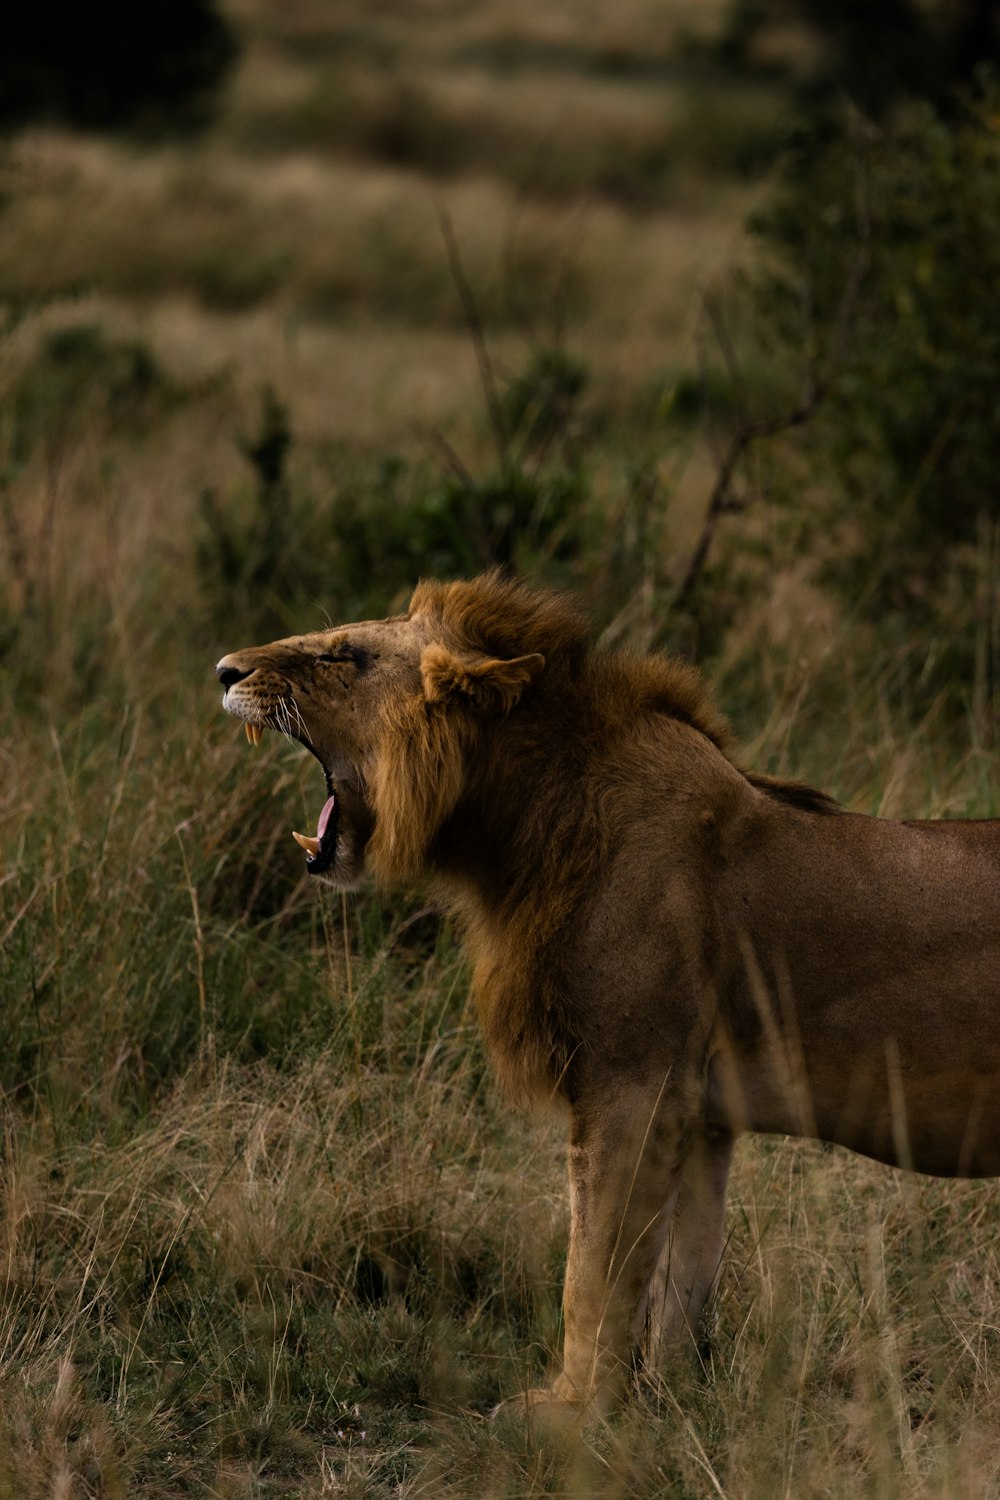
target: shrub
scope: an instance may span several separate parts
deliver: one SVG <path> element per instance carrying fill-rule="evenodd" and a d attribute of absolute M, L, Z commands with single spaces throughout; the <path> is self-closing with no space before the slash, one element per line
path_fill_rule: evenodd
<path fill-rule="evenodd" d="M 210 98 L 228 72 L 236 55 L 235 38 L 211 0 L 147 0 L 140 6 L 114 0 L 95 6 L 68 5 L 62 0 L 43 0 L 36 4 L 7 6 L 0 27 L 0 126 L 19 126 L 36 119 L 57 120 L 90 129 L 158 129 L 203 123 Z"/>
<path fill-rule="evenodd" d="M 253 491 L 235 491 L 225 501 L 212 491 L 204 494 L 197 566 L 210 614 L 233 626 L 267 634 L 289 628 L 319 601 L 334 615 L 380 612 L 400 602 L 420 575 L 455 576 L 491 567 L 572 560 L 584 549 L 589 486 L 578 406 L 587 380 L 584 368 L 561 351 L 544 351 L 497 394 L 492 415 L 498 447 L 496 464 L 480 476 L 466 469 L 455 454 L 444 471 L 391 454 L 320 495 L 294 482 L 289 470 L 293 444 L 287 413 L 272 391 L 265 391 L 256 435 L 241 445 L 256 477 Z"/>
<path fill-rule="evenodd" d="M 987 82 L 956 117 L 945 117 L 927 105 L 910 106 L 884 127 L 861 123 L 787 168 L 775 201 L 755 222 L 766 265 L 749 284 L 757 358 L 764 351 L 786 392 L 768 399 L 791 410 L 803 402 L 804 420 L 786 425 L 771 452 L 769 480 L 801 542 L 811 539 L 824 577 L 848 599 L 852 614 L 869 620 L 895 644 L 912 637 L 913 666 L 926 692 L 945 687 L 964 701 L 975 684 L 991 698 L 997 655 L 995 552 L 1000 508 L 995 466 L 1000 424 L 995 395 L 1000 375 L 1000 90 Z M 743 400 L 734 403 L 742 421 L 748 416 Z"/>
<path fill-rule="evenodd" d="M 11 438 L 10 458 L 16 466 L 24 462 L 37 447 L 63 445 L 95 423 L 101 428 L 117 426 L 132 430 L 146 426 L 181 395 L 146 343 L 139 339 L 114 337 L 93 322 L 56 327 L 43 338 L 36 356 L 23 372 L 11 394 L 8 419 Z"/>
<path fill-rule="evenodd" d="M 777 255 L 777 273 L 759 287 L 760 302 L 788 348 L 818 338 L 829 343 L 846 279 L 860 251 L 867 261 L 864 283 L 824 406 L 813 429 L 814 446 L 837 474 L 870 528 L 904 530 L 903 544 L 909 551 L 974 539 L 980 515 L 997 515 L 996 455 L 1000 424 L 994 393 L 1000 369 L 1000 98 L 994 90 L 954 125 L 922 106 L 894 126 L 859 141 L 841 141 L 804 172 L 792 174 L 777 205 L 758 225 L 766 246 Z"/>
<path fill-rule="evenodd" d="M 719 44 L 720 53 L 731 62 L 744 62 L 764 34 L 799 24 L 815 44 L 814 49 L 800 48 L 809 58 L 802 84 L 803 103 L 822 114 L 829 112 L 833 101 L 848 97 L 873 118 L 890 112 L 901 96 L 933 98 L 948 107 L 953 102 L 955 85 L 969 82 L 979 65 L 1000 61 L 1000 21 L 991 0 L 970 0 L 960 5 L 923 0 L 882 0 L 877 6 L 857 0 L 783 0 L 779 5 L 764 6 L 760 0 L 732 0 L 728 21 Z"/>

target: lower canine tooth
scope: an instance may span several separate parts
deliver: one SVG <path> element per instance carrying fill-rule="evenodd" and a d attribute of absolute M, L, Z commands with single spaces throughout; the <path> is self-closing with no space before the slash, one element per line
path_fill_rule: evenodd
<path fill-rule="evenodd" d="M 314 858 L 319 854 L 320 848 L 320 841 L 313 837 L 306 836 L 294 830 L 292 836 L 296 841 L 307 853 L 310 857 Z"/>

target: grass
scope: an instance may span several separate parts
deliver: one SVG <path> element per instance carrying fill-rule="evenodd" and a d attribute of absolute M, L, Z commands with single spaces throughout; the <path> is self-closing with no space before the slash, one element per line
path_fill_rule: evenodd
<path fill-rule="evenodd" d="M 8 313 L 0 376 L 0 1500 L 98 1496 L 617 1497 L 977 1497 L 1000 1486 L 996 1330 L 998 1207 L 993 1185 L 915 1180 L 811 1143 L 744 1141 L 734 1170 L 716 1338 L 706 1366 L 681 1365 L 596 1430 L 547 1438 L 490 1413 L 499 1399 L 544 1378 L 558 1351 L 567 1214 L 561 1121 L 523 1119 L 499 1105 L 485 1064 L 453 935 L 415 892 L 330 899 L 310 888 L 287 832 L 316 810 L 313 764 L 276 740 L 252 756 L 218 707 L 213 661 L 241 643 L 400 601 L 433 542 L 443 570 L 464 565 L 468 515 L 511 502 L 513 473 L 535 508 L 516 543 L 532 572 L 577 586 L 610 636 L 640 648 L 687 638 L 669 610 L 671 570 L 698 523 L 713 463 L 678 412 L 703 281 L 741 245 L 743 215 L 757 193 L 735 147 L 772 129 L 780 98 L 707 80 L 679 45 L 723 8 L 632 0 L 594 17 L 576 0 L 544 7 L 483 0 L 434 25 L 408 9 L 238 3 L 245 61 L 219 121 L 200 146 L 143 147 L 36 132 L 5 148 L 0 271 Z M 788 521 L 752 512 L 724 536 L 703 651 L 752 764 L 813 779 L 860 810 L 913 815 L 996 813 L 991 754 L 977 716 L 922 689 L 931 640 L 889 640 L 822 588 Z M 436 211 L 444 201 L 487 332 L 499 387 L 521 402 L 503 467 Z M 288 461 L 269 492 L 258 459 L 268 408 L 289 424 Z M 559 412 L 536 401 L 538 369 L 580 369 L 580 392 Z M 525 166 L 538 139 L 547 152 L 544 174 Z"/>
<path fill-rule="evenodd" d="M 487 1413 L 500 1397 L 543 1376 L 557 1346 L 566 1213 L 559 1126 L 512 1117 L 496 1103 L 469 1010 L 462 959 L 417 901 L 325 903 L 307 889 L 285 832 L 316 788 L 302 757 L 277 744 L 252 759 L 217 712 L 201 656 L 167 645 L 173 618 L 151 640 L 123 631 L 101 679 L 136 682 L 128 711 L 107 696 L 75 705 L 62 673 L 20 718 L 25 740 L 4 750 L 20 769 L 4 791 L 4 1175 L 0 1494 L 288 1495 L 980 1495 L 997 1481 L 995 1319 L 997 1208 L 994 1186 L 912 1180 L 815 1144 L 744 1142 L 734 1178 L 717 1339 L 707 1368 L 681 1368 L 664 1387 L 643 1390 L 609 1426 L 549 1443 Z M 941 768 L 858 715 L 843 743 L 837 787 L 857 806 L 894 781 L 908 811 L 989 808 L 975 754 L 940 788 Z M 811 725 L 785 692 L 754 757 L 760 764 Z M 813 749 L 796 768 L 818 775 L 826 753 L 820 736 Z"/>
<path fill-rule="evenodd" d="M 416 893 L 326 901 L 309 888 L 287 833 L 318 794 L 312 763 L 276 741 L 252 756 L 218 710 L 210 664 L 230 640 L 212 632 L 189 533 L 165 560 L 147 539 L 172 535 L 158 490 L 118 536 L 116 483 L 102 493 L 90 467 L 106 412 L 95 411 L 68 438 L 49 541 L 31 534 L 25 576 L 7 573 L 7 593 L 32 585 L 4 682 L 1 899 L 4 990 L 0 1495 L 131 1495 L 846 1496 L 979 1496 L 997 1483 L 995 1316 L 997 1205 L 994 1185 L 922 1182 L 809 1143 L 745 1141 L 735 1170 L 716 1340 L 706 1368 L 681 1367 L 597 1431 L 548 1440 L 488 1414 L 500 1398 L 543 1377 L 556 1355 L 567 1213 L 560 1124 L 513 1117 L 497 1103 L 469 1009 L 463 960 Z M 892 686 L 906 663 L 864 656 L 864 635 L 791 572 L 773 599 L 763 599 L 715 662 L 723 700 L 753 732 L 747 758 L 819 780 L 859 809 L 909 813 L 995 812 L 988 754 L 974 748 L 968 726 L 929 717 L 915 735 Z M 167 401 L 137 444 L 169 455 L 191 407 Z"/>

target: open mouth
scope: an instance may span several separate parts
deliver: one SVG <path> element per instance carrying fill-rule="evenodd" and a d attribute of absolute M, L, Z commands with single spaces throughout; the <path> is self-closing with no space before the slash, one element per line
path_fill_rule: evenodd
<path fill-rule="evenodd" d="M 293 837 L 307 854 L 306 868 L 310 875 L 322 874 L 330 869 L 336 861 L 338 830 L 338 812 L 336 795 L 331 793 L 320 812 L 315 836 L 308 836 L 293 830 Z"/>
<path fill-rule="evenodd" d="M 293 837 L 307 855 L 306 868 L 309 875 L 319 875 L 329 872 L 336 864 L 340 821 L 337 797 L 330 773 L 324 765 L 328 795 L 319 816 L 315 835 L 310 836 L 294 830 Z M 257 720 L 243 720 L 248 743 L 253 747 L 260 745 L 266 725 Z M 309 741 L 283 725 L 277 725 L 278 731 L 303 744 L 318 761 L 319 756 Z"/>
<path fill-rule="evenodd" d="M 252 674 L 229 664 L 225 657 L 216 670 L 226 689 L 222 706 L 241 721 L 250 747 L 259 746 L 268 728 L 302 745 L 322 766 L 326 784 L 326 799 L 321 807 L 314 835 L 293 831 L 293 837 L 306 855 L 306 871 L 311 876 L 323 876 L 342 889 L 352 889 L 363 876 L 365 852 L 375 821 L 368 807 L 361 774 L 343 760 L 332 767 L 315 743 L 295 703 L 272 692 L 254 692 L 243 686 L 243 680 Z"/>

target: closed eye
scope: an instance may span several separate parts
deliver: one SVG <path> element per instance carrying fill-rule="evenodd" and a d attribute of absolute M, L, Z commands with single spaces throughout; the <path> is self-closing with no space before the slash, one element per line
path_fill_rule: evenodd
<path fill-rule="evenodd" d="M 334 652 L 320 654 L 315 658 L 317 662 L 324 664 L 346 664 L 353 665 L 360 672 L 366 671 L 372 666 L 375 659 L 374 654 L 362 647 L 346 645 Z"/>

